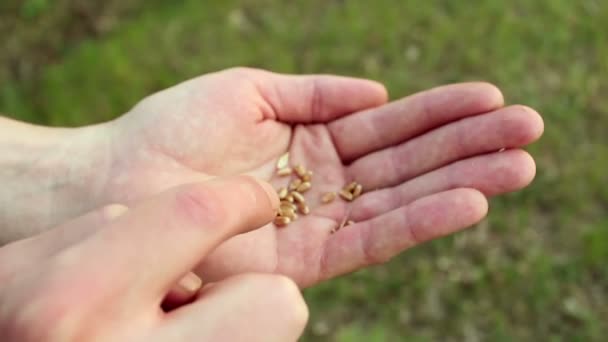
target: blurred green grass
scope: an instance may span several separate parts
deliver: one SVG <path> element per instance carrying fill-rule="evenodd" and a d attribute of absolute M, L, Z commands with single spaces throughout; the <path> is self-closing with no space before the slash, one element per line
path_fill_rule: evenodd
<path fill-rule="evenodd" d="M 373 78 L 386 84 L 393 99 L 440 84 L 472 80 L 486 80 L 501 86 L 509 103 L 524 103 L 537 109 L 545 117 L 546 133 L 542 140 L 529 148 L 538 161 L 538 178 L 530 188 L 492 201 L 490 217 L 474 229 L 407 252 L 385 265 L 365 270 L 305 291 L 312 315 L 304 341 L 481 341 L 603 341 L 608 335 L 608 6 L 602 0 L 470 1 L 429 0 L 422 2 L 390 0 L 366 1 L 325 0 L 297 1 L 193 1 L 138 0 L 95 2 L 80 0 L 5 0 L 0 6 L 0 40 L 5 42 L 0 55 L 0 111 L 36 123 L 73 126 L 108 120 L 125 112 L 145 95 L 191 77 L 238 64 L 292 73 L 334 73 Z"/>

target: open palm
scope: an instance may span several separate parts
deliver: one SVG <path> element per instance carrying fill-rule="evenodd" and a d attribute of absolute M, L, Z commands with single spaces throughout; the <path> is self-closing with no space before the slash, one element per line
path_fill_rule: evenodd
<path fill-rule="evenodd" d="M 274 176 L 276 160 L 288 150 L 291 163 L 301 163 L 314 172 L 313 188 L 305 194 L 312 211 L 283 229 L 270 224 L 258 230 L 233 238 L 219 247 L 197 270 L 204 280 L 212 281 L 243 271 L 279 272 L 290 276 L 302 287 L 372 264 L 382 262 L 416 244 L 470 226 L 484 217 L 488 208 L 485 197 L 523 188 L 533 179 L 535 171 L 533 158 L 519 148 L 534 141 L 542 134 L 543 126 L 540 116 L 531 109 L 521 106 L 503 107 L 502 94 L 494 87 L 484 83 L 469 83 L 441 87 L 386 104 L 386 92 L 381 85 L 370 81 L 331 76 L 287 76 L 260 70 L 237 68 L 196 78 L 151 96 L 140 103 L 128 114 L 109 124 L 112 129 L 111 170 L 106 186 L 105 201 L 128 203 L 175 185 L 227 175 L 248 174 L 269 181 L 277 187 L 287 184 L 287 179 Z M 337 190 L 352 179 L 362 183 L 367 192 L 353 202 L 335 201 L 329 204 L 321 204 L 321 193 Z M 357 222 L 332 234 L 346 217 Z"/>

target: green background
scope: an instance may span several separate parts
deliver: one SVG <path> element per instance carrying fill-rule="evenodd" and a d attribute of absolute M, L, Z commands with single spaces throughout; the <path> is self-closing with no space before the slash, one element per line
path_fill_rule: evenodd
<path fill-rule="evenodd" d="M 298 1 L 204 1 L 120 0 L 96 1 L 59 0 L 0 0 L 0 111 L 21 119 L 44 124 L 74 126 L 107 120 L 121 114 L 147 94 L 200 74 L 237 65 L 245 65 L 292 73 L 334 73 L 373 78 L 386 84 L 393 99 L 440 84 L 471 80 L 487 80 L 502 87 L 508 103 L 523 103 L 537 109 L 545 118 L 546 132 L 542 140 L 529 148 L 538 162 L 538 176 L 532 186 L 523 191 L 492 200 L 490 217 L 472 230 L 406 252 L 389 263 L 323 284 L 305 292 L 312 314 L 304 341 L 603 341 L 608 334 L 608 2 L 600 0 L 424 1 L 379 0 L 375 1 L 320 0 Z"/>

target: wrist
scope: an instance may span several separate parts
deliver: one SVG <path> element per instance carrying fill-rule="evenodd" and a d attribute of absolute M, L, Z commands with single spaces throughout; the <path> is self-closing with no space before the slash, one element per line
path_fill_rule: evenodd
<path fill-rule="evenodd" d="M 0 195 L 0 245 L 36 234 L 63 221 L 81 214 L 93 208 L 100 199 L 103 176 L 108 174 L 106 170 L 110 138 L 106 136 L 106 125 L 98 125 L 79 128 L 53 128 L 31 125 L 7 119 L 0 118 L 0 182 L 4 188 Z"/>

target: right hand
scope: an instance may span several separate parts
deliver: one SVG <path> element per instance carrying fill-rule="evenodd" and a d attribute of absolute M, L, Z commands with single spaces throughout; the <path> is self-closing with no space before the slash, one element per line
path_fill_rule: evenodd
<path fill-rule="evenodd" d="M 218 245 L 233 236 L 260 227 L 273 219 L 279 201 L 270 185 L 242 176 L 181 186 L 162 193 L 131 209 L 118 205 L 108 206 L 83 216 L 40 235 L 10 244 L 0 249 L 0 341 L 295 341 L 302 333 L 309 314 L 296 284 L 284 276 L 264 274 L 241 274 L 203 287 L 195 297 L 168 311 L 161 308 L 172 288 Z"/>

